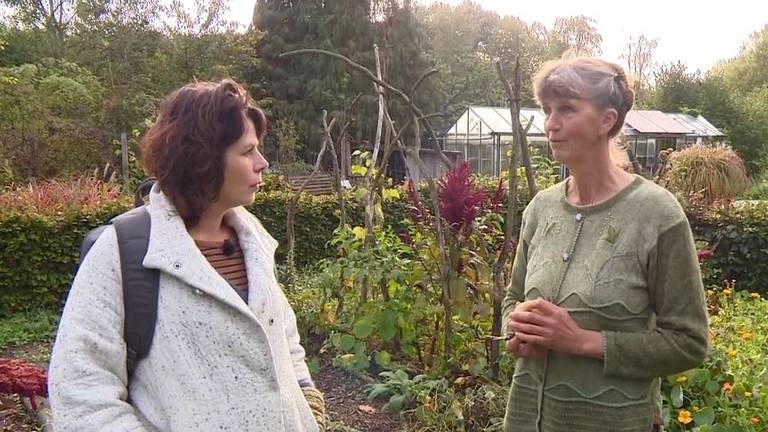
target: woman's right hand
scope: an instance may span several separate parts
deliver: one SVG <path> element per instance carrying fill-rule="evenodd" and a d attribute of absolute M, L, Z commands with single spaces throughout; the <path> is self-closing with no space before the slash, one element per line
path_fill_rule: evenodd
<path fill-rule="evenodd" d="M 518 358 L 543 358 L 547 353 L 547 348 L 531 343 L 524 342 L 515 336 L 506 342 L 506 350 Z M 513 334 L 515 333 L 510 324 L 510 318 L 508 315 L 507 319 L 506 330 L 507 334 Z M 517 303 L 515 310 L 517 310 L 521 303 Z"/>
<path fill-rule="evenodd" d="M 547 354 L 547 349 L 541 346 L 520 341 L 517 337 L 514 337 L 506 342 L 506 350 L 518 358 L 542 358 Z"/>

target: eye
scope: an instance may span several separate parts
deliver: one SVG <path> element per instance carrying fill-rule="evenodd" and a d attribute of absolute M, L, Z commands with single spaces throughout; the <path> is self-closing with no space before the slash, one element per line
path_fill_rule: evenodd
<path fill-rule="evenodd" d="M 243 152 L 243 156 L 249 156 L 253 154 L 255 150 L 255 146 L 252 146 L 248 148 L 248 149 L 244 154 Z"/>

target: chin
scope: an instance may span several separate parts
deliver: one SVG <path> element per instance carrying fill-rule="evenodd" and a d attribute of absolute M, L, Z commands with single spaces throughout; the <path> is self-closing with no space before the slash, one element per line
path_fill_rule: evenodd
<path fill-rule="evenodd" d="M 246 206 L 247 206 L 253 203 L 255 199 L 255 192 L 251 192 L 247 197 L 245 197 L 241 205 Z"/>
<path fill-rule="evenodd" d="M 570 160 L 566 151 L 552 149 L 552 159 L 562 164 L 567 165 Z"/>

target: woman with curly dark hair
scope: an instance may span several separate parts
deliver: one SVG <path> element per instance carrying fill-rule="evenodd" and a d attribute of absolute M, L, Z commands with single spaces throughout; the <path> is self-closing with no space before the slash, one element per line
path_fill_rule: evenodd
<path fill-rule="evenodd" d="M 234 81 L 203 82 L 187 85 L 173 92 L 162 104 L 157 120 L 142 142 L 143 161 L 149 173 L 158 179 L 149 196 L 149 239 L 142 265 L 159 273 L 157 316 L 150 351 L 131 371 L 126 366 L 127 347 L 123 335 L 125 314 L 119 244 L 115 228 L 109 227 L 102 233 L 81 264 L 66 303 L 51 360 L 49 386 L 56 431 L 318 431 L 323 422 L 322 394 L 314 388 L 299 340 L 294 313 L 276 282 L 274 255 L 277 244 L 256 218 L 243 207 L 252 203 L 268 164 L 259 149 L 268 124 L 262 111 L 255 107 L 245 90 Z"/>

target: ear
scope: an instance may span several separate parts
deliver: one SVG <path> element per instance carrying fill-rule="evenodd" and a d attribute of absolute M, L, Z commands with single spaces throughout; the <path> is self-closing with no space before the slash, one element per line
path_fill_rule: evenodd
<path fill-rule="evenodd" d="M 614 127 L 618 119 L 618 114 L 617 110 L 613 108 L 609 108 L 603 112 L 600 122 L 599 129 L 601 135 L 608 135 L 609 131 Z"/>

